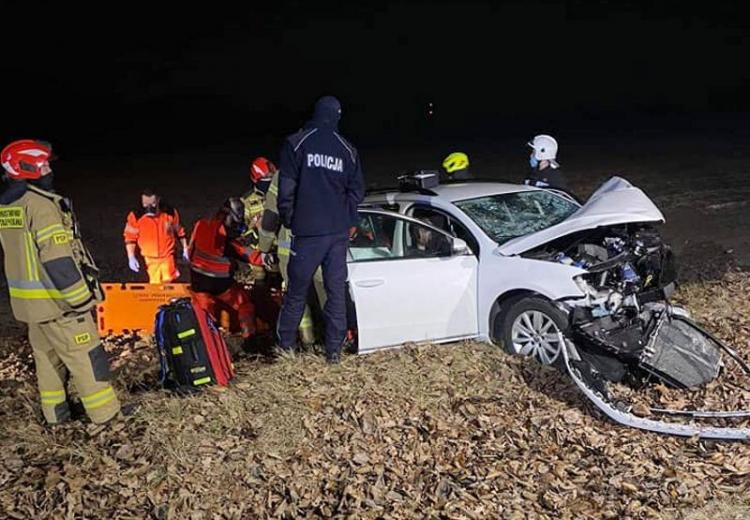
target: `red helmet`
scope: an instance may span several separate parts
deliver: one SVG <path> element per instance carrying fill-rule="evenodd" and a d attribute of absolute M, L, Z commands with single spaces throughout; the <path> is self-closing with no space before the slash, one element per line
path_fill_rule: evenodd
<path fill-rule="evenodd" d="M 50 144 L 42 141 L 32 140 L 17 140 L 4 148 L 0 154 L 0 159 L 8 177 L 12 179 L 39 179 L 45 172 L 45 168 L 49 170 L 49 162 L 52 151 Z"/>
<path fill-rule="evenodd" d="M 264 157 L 258 157 L 252 162 L 250 170 L 250 176 L 253 183 L 255 184 L 264 179 L 273 176 L 277 170 L 276 166 L 270 161 Z"/>

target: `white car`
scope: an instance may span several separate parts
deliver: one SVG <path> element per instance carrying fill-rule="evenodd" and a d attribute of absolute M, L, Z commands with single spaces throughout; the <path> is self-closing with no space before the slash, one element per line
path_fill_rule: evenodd
<path fill-rule="evenodd" d="M 738 354 L 691 320 L 686 311 L 668 304 L 676 279 L 675 258 L 654 227 L 665 220 L 661 212 L 641 190 L 615 176 L 600 187 L 583 206 L 562 192 L 509 184 L 476 182 L 370 193 L 360 209 L 358 232 L 349 246 L 349 289 L 356 317 L 359 353 L 415 342 L 447 342 L 470 338 L 501 344 L 509 353 L 533 356 L 542 363 L 555 365 L 569 374 L 582 393 L 607 416 L 624 425 L 667 434 L 720 439 L 750 440 L 750 429 L 659 421 L 659 416 L 699 418 L 706 420 L 750 418 L 750 411 L 671 410 L 651 407 L 648 413 L 657 419 L 636 416 L 633 405 L 613 397 L 607 384 L 614 382 L 635 386 L 658 382 L 679 388 L 698 388 L 717 378 L 724 366 L 723 353 L 750 376 L 750 368 Z"/>
<path fill-rule="evenodd" d="M 349 293 L 356 309 L 359 353 L 415 342 L 447 342 L 468 339 L 498 342 L 510 352 L 534 356 L 545 365 L 555 363 L 561 356 L 560 331 L 565 331 L 576 303 L 601 312 L 625 302 L 634 293 L 663 290 L 671 280 L 663 280 L 662 265 L 650 265 L 645 273 L 635 265 L 617 266 L 617 273 L 610 273 L 610 283 L 601 280 L 601 265 L 638 246 L 633 238 L 645 225 L 663 222 L 663 214 L 643 192 L 619 177 L 612 177 L 582 206 L 564 193 L 522 185 L 487 182 L 447 183 L 430 189 L 394 190 L 370 193 L 361 206 L 359 232 L 349 248 Z M 604 286 L 621 290 L 598 294 Z M 608 297 L 611 301 L 596 301 Z"/>

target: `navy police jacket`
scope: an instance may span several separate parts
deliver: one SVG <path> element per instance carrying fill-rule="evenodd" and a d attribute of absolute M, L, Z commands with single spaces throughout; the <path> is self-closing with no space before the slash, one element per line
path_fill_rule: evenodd
<path fill-rule="evenodd" d="M 358 151 L 337 132 L 338 114 L 329 118 L 321 117 L 315 117 L 298 132 L 288 137 L 281 148 L 278 200 L 278 211 L 282 224 L 296 236 L 314 236 L 346 233 L 351 226 L 357 225 L 357 207 L 364 197 L 364 184 Z"/>

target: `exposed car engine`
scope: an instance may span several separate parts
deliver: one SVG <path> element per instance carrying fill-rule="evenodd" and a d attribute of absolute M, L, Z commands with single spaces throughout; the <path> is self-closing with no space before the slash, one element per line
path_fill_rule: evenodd
<path fill-rule="evenodd" d="M 575 343 L 582 358 L 587 361 L 600 377 L 613 382 L 626 382 L 635 386 L 648 382 L 654 378 L 675 387 L 688 388 L 705 384 L 717 377 L 721 366 L 721 348 L 713 339 L 689 320 L 686 312 L 668 305 L 669 298 L 674 291 L 677 275 L 673 253 L 653 226 L 631 224 L 617 227 L 602 228 L 565 237 L 526 254 L 530 258 L 563 263 L 586 270 L 575 280 L 587 297 L 569 303 L 570 328 L 566 333 Z"/>
<path fill-rule="evenodd" d="M 730 348 L 691 320 L 686 310 L 670 305 L 669 299 L 675 289 L 677 272 L 674 255 L 653 225 L 629 224 L 615 227 L 603 227 L 566 236 L 525 253 L 526 258 L 563 263 L 583 270 L 575 280 L 586 297 L 560 302 L 569 317 L 569 328 L 563 332 L 565 343 L 562 356 L 566 369 L 582 392 L 606 415 L 624 425 L 667 434 L 722 439 L 750 439 L 750 429 L 672 423 L 635 416 L 629 404 L 614 400 L 609 391 L 608 382 L 622 382 L 634 387 L 659 382 L 678 388 L 694 388 L 708 383 L 717 378 L 723 367 L 722 353 L 726 355 L 750 375 L 750 367 Z M 715 412 L 703 410 L 652 410 L 653 415 L 682 416 L 707 419 L 747 417 L 748 412 Z"/>

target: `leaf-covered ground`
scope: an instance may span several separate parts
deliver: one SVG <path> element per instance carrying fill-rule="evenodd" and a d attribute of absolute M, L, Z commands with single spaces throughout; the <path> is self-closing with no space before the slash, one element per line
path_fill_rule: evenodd
<path fill-rule="evenodd" d="M 239 359 L 237 381 L 225 392 L 215 388 L 193 397 L 179 397 L 156 389 L 156 359 L 150 343 L 134 338 L 114 338 L 106 342 L 117 370 L 117 386 L 123 401 L 141 403 L 135 414 L 107 427 L 79 422 L 47 429 L 41 422 L 30 349 L 22 337 L 0 339 L 0 512 L 8 518 L 213 518 L 298 517 L 399 518 L 630 518 L 678 516 L 735 518 L 749 511 L 743 501 L 750 483 L 750 445 L 672 438 L 627 429 L 608 422 L 590 407 L 564 375 L 481 344 L 412 347 L 346 359 L 340 366 L 329 367 L 312 354 L 270 361 Z M 750 359 L 750 306 L 747 297 L 750 275 L 732 271 L 718 281 L 692 282 L 682 288 L 679 298 L 703 324 Z M 746 379 L 731 371 L 709 389 L 721 398 L 711 400 L 701 391 L 686 395 L 682 403 L 749 407 Z M 653 391 L 641 398 L 676 400 L 675 393 Z"/>

